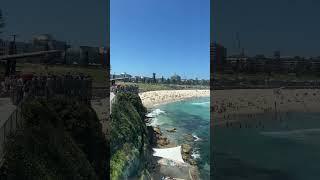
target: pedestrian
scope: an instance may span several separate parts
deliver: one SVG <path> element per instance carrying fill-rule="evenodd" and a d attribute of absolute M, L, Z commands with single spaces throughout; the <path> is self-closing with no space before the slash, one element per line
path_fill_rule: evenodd
<path fill-rule="evenodd" d="M 45 93 L 47 98 L 48 98 L 53 94 L 51 93 L 52 87 L 52 80 L 50 76 L 48 76 L 46 82 L 45 89 L 46 93 Z"/>

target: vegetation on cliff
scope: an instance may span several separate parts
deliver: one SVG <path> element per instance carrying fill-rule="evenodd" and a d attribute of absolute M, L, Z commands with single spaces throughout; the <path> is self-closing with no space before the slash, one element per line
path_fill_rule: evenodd
<path fill-rule="evenodd" d="M 6 145 L 6 152 L 4 164 L 1 170 L 2 177 L 10 179 L 37 179 L 41 180 L 66 179 L 105 179 L 107 170 L 108 156 L 109 148 L 102 131 L 101 125 L 93 109 L 85 104 L 70 99 L 56 98 L 49 99 L 51 100 L 37 99 L 33 100 L 24 104 L 22 111 L 24 118 L 24 128 L 18 131 L 15 135 L 11 137 Z"/>
<path fill-rule="evenodd" d="M 124 179 L 133 175 L 139 174 L 140 171 L 145 168 L 147 161 L 149 152 L 148 151 L 150 145 L 149 141 L 147 128 L 144 121 L 145 115 L 147 111 L 143 105 L 140 98 L 137 94 L 125 93 L 119 93 L 116 98 L 116 102 L 112 105 L 111 130 L 111 140 L 110 144 L 111 148 L 111 160 L 110 164 L 111 172 L 111 179 Z"/>

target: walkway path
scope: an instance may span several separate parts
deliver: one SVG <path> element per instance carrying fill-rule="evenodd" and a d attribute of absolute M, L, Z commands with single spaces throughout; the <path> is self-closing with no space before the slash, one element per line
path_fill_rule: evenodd
<path fill-rule="evenodd" d="M 102 130 L 108 140 L 108 134 L 110 131 L 109 113 L 108 108 L 109 108 L 108 99 L 109 98 L 103 98 L 101 99 L 91 100 L 91 106 L 95 111 L 101 124 L 102 124 Z"/>
<path fill-rule="evenodd" d="M 115 98 L 115 94 L 112 92 L 110 92 L 110 113 L 111 115 L 112 105 L 113 99 Z"/>
<path fill-rule="evenodd" d="M 9 98 L 0 98 L 0 127 L 2 127 L 2 124 L 5 123 L 10 116 L 16 108 L 16 106 L 12 104 L 11 99 Z"/>

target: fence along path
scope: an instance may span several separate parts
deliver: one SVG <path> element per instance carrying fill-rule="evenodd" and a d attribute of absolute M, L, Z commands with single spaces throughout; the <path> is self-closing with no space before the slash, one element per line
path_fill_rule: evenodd
<path fill-rule="evenodd" d="M 20 102 L 17 106 L 17 107 L 12 113 L 7 120 L 1 122 L 0 127 L 0 164 L 1 166 L 3 162 L 3 158 L 5 154 L 5 151 L 4 146 L 9 135 L 15 133 L 18 129 L 22 128 L 23 122 L 22 110 L 22 106 L 23 102 L 27 99 L 29 99 L 28 97 L 24 97 L 24 100 L 20 101 Z"/>
<path fill-rule="evenodd" d="M 24 121 L 22 113 L 23 107 L 23 103 L 32 99 L 33 98 L 37 97 L 51 97 L 51 95 L 62 95 L 68 97 L 75 97 L 79 96 L 78 99 L 85 102 L 86 103 L 88 103 L 88 99 L 90 101 L 92 94 L 91 95 L 92 82 L 91 80 L 84 82 L 82 82 L 87 80 L 80 81 L 78 80 L 73 82 L 74 87 L 69 85 L 71 84 L 68 84 L 68 86 L 64 86 L 66 84 L 63 84 L 63 86 L 69 88 L 58 92 L 52 89 L 49 89 L 50 93 L 50 96 L 47 95 L 49 94 L 43 93 L 44 94 L 38 93 L 40 89 L 33 89 L 28 93 L 18 102 L 17 107 L 12 113 L 7 120 L 3 121 L 0 122 L 0 166 L 2 166 L 3 160 L 5 153 L 5 148 L 4 150 L 5 144 L 7 139 L 10 134 L 14 134 L 17 130 L 21 129 Z M 12 93 L 14 94 L 18 96 L 19 96 L 18 93 Z M 65 81 L 66 83 L 70 83 L 69 81 Z M 83 84 L 87 84 L 84 87 Z M 81 91 L 83 92 L 85 93 L 81 93 Z"/>

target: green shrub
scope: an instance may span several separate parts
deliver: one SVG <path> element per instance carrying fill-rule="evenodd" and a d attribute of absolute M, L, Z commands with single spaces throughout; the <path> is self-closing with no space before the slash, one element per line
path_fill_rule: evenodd
<path fill-rule="evenodd" d="M 36 99 L 26 103 L 23 107 L 22 112 L 24 116 L 24 128 L 11 137 L 5 147 L 6 151 L 4 165 L 1 170 L 2 177 L 10 179 L 37 179 L 41 180 L 62 179 L 104 179 L 106 172 L 107 157 L 109 150 L 101 128 L 100 123 L 94 111 L 88 106 L 71 99 L 54 98 L 49 100 L 41 99 Z"/>
<path fill-rule="evenodd" d="M 111 139 L 110 143 L 111 149 L 111 175 L 112 179 L 120 179 L 125 176 L 129 176 L 133 174 L 137 174 L 139 170 L 145 166 L 143 159 L 145 158 L 144 148 L 146 144 L 149 144 L 147 136 L 148 136 L 146 126 L 144 122 L 145 115 L 147 111 L 143 105 L 140 98 L 137 94 L 127 93 L 118 93 L 116 102 L 112 105 L 111 130 Z"/>

